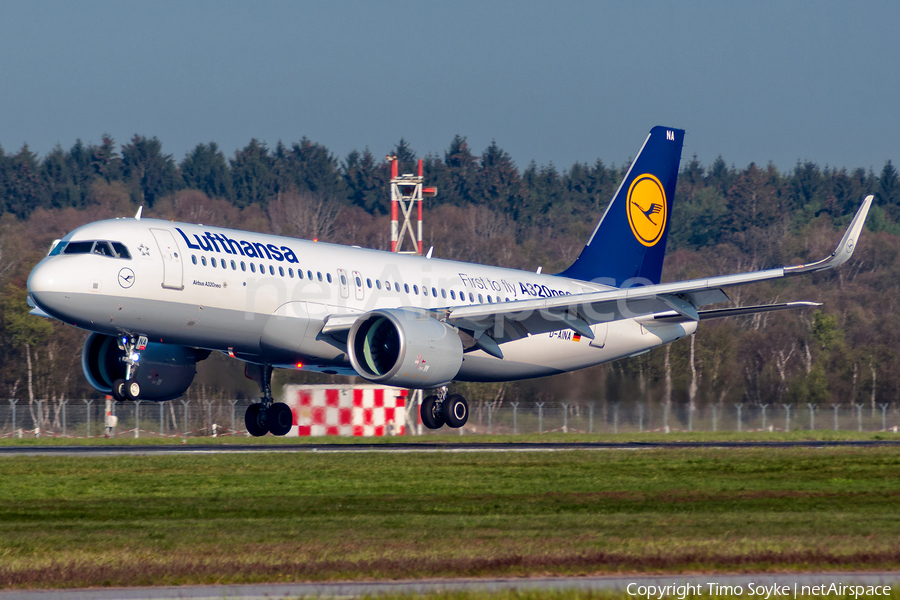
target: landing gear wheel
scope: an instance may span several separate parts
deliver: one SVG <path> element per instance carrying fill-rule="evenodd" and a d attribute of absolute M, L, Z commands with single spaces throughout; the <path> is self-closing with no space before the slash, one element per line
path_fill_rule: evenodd
<path fill-rule="evenodd" d="M 456 428 L 463 427 L 467 421 L 469 412 L 467 402 L 464 397 L 458 394 L 454 394 L 447 397 L 444 401 L 442 407 L 442 413 L 443 419 L 449 427 Z"/>
<path fill-rule="evenodd" d="M 113 382 L 111 391 L 110 395 L 118 402 L 121 402 L 125 400 L 125 391 L 126 383 L 124 379 L 118 379 Z"/>
<path fill-rule="evenodd" d="M 293 414 L 289 406 L 284 403 L 273 403 L 267 410 L 267 416 L 266 421 L 270 432 L 276 436 L 284 436 L 289 432 L 293 424 Z"/>
<path fill-rule="evenodd" d="M 264 436 L 268 432 L 267 421 L 267 411 L 262 410 L 262 404 L 256 403 L 249 406 L 245 413 L 245 425 L 251 436 L 258 437 Z"/>
<path fill-rule="evenodd" d="M 421 405 L 421 419 L 426 428 L 433 429 L 440 429 L 444 424 L 444 417 L 441 411 L 441 405 L 437 396 L 432 395 L 424 398 Z"/>
<path fill-rule="evenodd" d="M 139 383 L 135 381 L 131 381 L 124 384 L 125 397 L 130 400 L 134 401 L 138 400 L 141 390 Z"/>

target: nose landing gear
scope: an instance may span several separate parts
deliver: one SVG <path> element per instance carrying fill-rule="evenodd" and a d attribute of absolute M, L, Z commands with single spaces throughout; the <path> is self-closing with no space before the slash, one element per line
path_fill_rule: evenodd
<path fill-rule="evenodd" d="M 452 428 L 460 428 L 466 424 L 469 412 L 467 402 L 463 396 L 458 394 L 446 396 L 447 388 L 443 387 L 438 390 L 436 395 L 429 395 L 423 399 L 420 412 L 423 425 L 430 429 L 439 429 L 445 424 Z"/>
<path fill-rule="evenodd" d="M 118 347 L 125 353 L 121 360 L 126 366 L 124 379 L 118 379 L 113 382 L 111 394 L 116 401 L 130 400 L 134 401 L 140 399 L 141 388 L 139 382 L 135 379 L 137 366 L 140 360 L 140 352 L 146 349 L 148 341 L 146 336 L 136 336 L 124 335 L 118 338 Z"/>
<path fill-rule="evenodd" d="M 245 413 L 245 423 L 248 433 L 255 437 L 260 437 L 268 433 L 278 436 L 284 436 L 289 432 L 293 424 L 293 414 L 287 403 L 275 402 L 271 395 L 271 380 L 273 369 L 270 365 L 257 365 L 248 363 L 245 368 L 245 375 L 259 385 L 262 395 L 261 401 L 249 406 Z"/>

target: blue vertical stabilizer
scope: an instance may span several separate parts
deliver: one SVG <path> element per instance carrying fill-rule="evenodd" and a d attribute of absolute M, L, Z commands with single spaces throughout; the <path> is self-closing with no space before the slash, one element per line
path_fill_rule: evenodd
<path fill-rule="evenodd" d="M 588 242 L 574 263 L 558 276 L 601 283 L 618 287 L 659 283 L 661 275 L 672 208 L 684 137 L 684 130 L 658 126 L 653 128 Z"/>

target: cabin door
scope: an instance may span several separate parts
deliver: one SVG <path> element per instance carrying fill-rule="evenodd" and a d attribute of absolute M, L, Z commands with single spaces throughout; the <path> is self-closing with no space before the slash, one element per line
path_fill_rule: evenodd
<path fill-rule="evenodd" d="M 163 278 L 162 287 L 168 289 L 183 290 L 183 266 L 180 254 L 179 249 L 171 232 L 167 230 L 151 228 L 150 230 L 154 237 L 160 250 L 163 262 Z"/>

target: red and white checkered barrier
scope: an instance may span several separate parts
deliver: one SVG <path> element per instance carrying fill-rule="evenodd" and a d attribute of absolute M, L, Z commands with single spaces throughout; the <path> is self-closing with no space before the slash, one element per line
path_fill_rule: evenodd
<path fill-rule="evenodd" d="M 285 386 L 284 401 L 291 407 L 294 418 L 293 426 L 288 436 L 322 436 L 326 435 L 363 436 L 404 435 L 406 423 L 406 402 L 407 390 L 377 385 L 342 386 L 338 385 Z"/>

